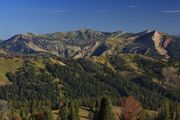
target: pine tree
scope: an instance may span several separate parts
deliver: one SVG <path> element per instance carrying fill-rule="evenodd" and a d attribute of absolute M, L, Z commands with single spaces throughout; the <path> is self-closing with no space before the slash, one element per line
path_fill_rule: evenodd
<path fill-rule="evenodd" d="M 70 112 L 69 119 L 67 120 L 79 120 L 80 119 L 79 116 L 79 109 L 77 104 L 76 103 L 75 105 L 73 101 L 70 105 Z"/>
<path fill-rule="evenodd" d="M 69 112 L 67 104 L 63 105 L 63 106 L 59 108 L 59 114 L 57 120 L 68 120 Z"/>
<path fill-rule="evenodd" d="M 100 106 L 100 109 L 98 113 L 97 118 L 94 119 L 98 120 L 114 120 L 114 118 L 115 120 L 114 115 L 112 111 L 110 100 L 108 98 L 104 97 L 105 98 L 102 98 Z"/>
<path fill-rule="evenodd" d="M 165 114 L 164 118 L 165 116 L 164 120 L 169 120 L 170 118 L 170 108 L 169 101 L 167 99 L 165 102 Z"/>
<path fill-rule="evenodd" d="M 48 111 L 45 111 L 43 115 L 44 117 L 43 116 L 44 119 L 42 120 L 53 120 L 52 111 L 50 110 L 46 110 Z"/>
<path fill-rule="evenodd" d="M 158 120 L 170 120 L 170 116 L 171 118 L 170 113 L 170 105 L 168 100 L 166 99 L 161 108 L 161 110 L 158 117 Z"/>
<path fill-rule="evenodd" d="M 25 107 L 21 110 L 20 116 L 21 116 L 23 120 L 28 120 L 28 109 L 29 108 Z"/>
<path fill-rule="evenodd" d="M 176 116 L 177 120 L 179 120 L 180 118 L 180 105 L 178 103 L 176 106 Z"/>

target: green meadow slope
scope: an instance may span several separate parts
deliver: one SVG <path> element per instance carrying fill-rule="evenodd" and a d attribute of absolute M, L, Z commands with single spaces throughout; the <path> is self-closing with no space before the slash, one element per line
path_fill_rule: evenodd
<path fill-rule="evenodd" d="M 9 82 L 7 77 L 6 76 L 7 72 L 15 72 L 17 68 L 18 68 L 22 65 L 23 61 L 23 59 L 19 58 L 10 58 L 0 57 L 0 85 L 8 84 Z"/>
<path fill-rule="evenodd" d="M 7 77 L 6 74 L 9 72 L 13 72 L 13 73 L 26 62 L 29 61 L 34 64 L 35 67 L 38 68 L 43 68 L 45 67 L 45 63 L 48 62 L 53 64 L 57 63 L 58 64 L 64 65 L 63 63 L 55 59 L 51 58 L 50 60 L 50 58 L 39 56 L 41 57 L 35 56 L 16 56 L 5 54 L 5 53 L 3 50 L 0 55 L 0 85 L 3 85 L 10 84 L 10 82 Z"/>

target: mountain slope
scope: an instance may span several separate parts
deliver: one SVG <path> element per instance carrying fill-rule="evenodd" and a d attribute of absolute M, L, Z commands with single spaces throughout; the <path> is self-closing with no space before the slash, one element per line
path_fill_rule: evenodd
<path fill-rule="evenodd" d="M 55 79 L 56 78 L 62 81 L 65 91 L 65 95 L 70 99 L 76 99 L 85 98 L 90 99 L 98 97 L 105 95 L 111 96 L 115 100 L 120 97 L 131 95 L 136 96 L 142 103 L 146 108 L 151 109 L 156 109 L 165 98 L 167 98 L 173 101 L 180 102 L 180 98 L 179 93 L 180 89 L 180 77 L 179 73 L 180 63 L 179 61 L 163 61 L 159 59 L 156 59 L 142 55 L 130 54 L 122 54 L 110 56 L 95 56 L 86 58 L 74 59 L 67 59 L 54 56 L 49 57 L 37 55 L 15 56 L 5 55 L 1 55 L 0 60 L 0 78 L 4 78 L 0 80 L 0 84 L 6 86 L 3 86 L 3 89 L 8 89 L 7 83 L 13 83 L 8 81 L 8 76 L 5 75 L 9 72 L 12 72 L 16 74 L 17 69 L 29 61 L 38 71 L 46 70 L 43 72 L 51 73 Z M 4 80 L 6 83 L 1 84 Z M 0 96 L 3 98 L 5 96 Z"/>
<path fill-rule="evenodd" d="M 9 82 L 7 77 L 6 76 L 7 72 L 11 72 L 9 71 L 15 72 L 17 68 L 21 66 L 22 60 L 23 59 L 15 58 L 10 58 L 0 57 L 0 85 L 8 84 Z"/>
<path fill-rule="evenodd" d="M 8 80 L 8 79 L 6 75 L 7 75 L 8 72 L 14 72 L 12 73 L 17 72 L 15 71 L 25 63 L 28 61 L 29 61 L 34 64 L 35 67 L 37 68 L 41 68 L 45 67 L 45 63 L 48 62 L 54 64 L 58 64 L 64 66 L 66 65 L 62 62 L 54 58 L 49 58 L 41 56 L 15 56 L 2 53 L 0 53 L 0 86 L 12 83 Z"/>
<path fill-rule="evenodd" d="M 179 79 L 173 79 L 176 81 L 171 82 L 167 79 L 163 78 L 168 74 L 164 71 L 165 68 L 169 72 L 174 72 L 166 68 L 170 67 L 167 62 L 140 55 L 121 54 L 117 56 L 113 56 L 103 57 L 105 56 L 76 59 L 73 59 L 65 61 L 66 67 L 61 66 L 54 64 L 55 65 L 50 64 L 46 64 L 46 69 L 55 76 L 62 80 L 64 84 L 66 95 L 71 98 L 92 98 L 101 96 L 106 95 L 113 97 L 111 98 L 117 97 L 121 97 L 129 95 L 132 95 L 147 102 L 143 104 L 151 107 L 151 109 L 157 108 L 162 100 L 166 98 L 175 100 L 176 99 L 179 103 L 179 88 L 178 88 L 180 84 Z M 178 70 L 180 68 L 173 67 Z M 178 71 L 176 75 L 180 74 Z"/>
<path fill-rule="evenodd" d="M 61 32 L 38 35 L 30 33 L 23 34 L 17 35 L 7 40 L 0 45 L 0 49 L 4 49 L 5 51 L 9 51 L 17 53 L 26 54 L 31 54 L 46 53 L 55 55 L 63 57 L 70 57 L 77 58 L 93 56 L 112 55 L 121 53 L 125 53 L 142 54 L 154 57 L 158 57 L 167 59 L 171 58 L 176 59 L 180 59 L 180 53 L 178 52 L 180 48 L 180 39 L 177 37 L 171 36 L 167 34 L 161 32 L 155 31 L 146 31 L 138 33 L 129 33 L 121 31 L 115 32 L 99 32 L 88 29 L 84 29 L 65 33 Z"/>

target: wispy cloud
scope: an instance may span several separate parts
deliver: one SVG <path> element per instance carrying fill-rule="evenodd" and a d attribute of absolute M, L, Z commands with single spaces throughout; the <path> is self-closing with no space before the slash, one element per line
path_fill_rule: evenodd
<path fill-rule="evenodd" d="M 55 13 L 68 13 L 70 11 L 68 10 L 53 10 L 50 12 Z"/>
<path fill-rule="evenodd" d="M 127 7 L 132 8 L 137 8 L 139 6 L 135 5 L 130 5 Z"/>
<path fill-rule="evenodd" d="M 180 9 L 176 10 L 167 10 L 161 12 L 168 13 L 180 13 Z"/>
<path fill-rule="evenodd" d="M 23 13 L 21 12 L 25 12 L 28 13 L 26 12 L 40 13 L 40 12 L 43 13 L 55 14 L 66 13 L 70 12 L 70 11 L 65 9 L 61 9 L 47 8 L 19 8 L 15 9 L 8 9 L 13 12 L 15 11 L 17 13 L 18 12 Z"/>
<path fill-rule="evenodd" d="M 10 9 L 8 10 L 17 11 L 21 11 L 34 10 L 32 11 L 37 10 L 52 10 L 52 8 L 18 8 L 14 9 Z"/>

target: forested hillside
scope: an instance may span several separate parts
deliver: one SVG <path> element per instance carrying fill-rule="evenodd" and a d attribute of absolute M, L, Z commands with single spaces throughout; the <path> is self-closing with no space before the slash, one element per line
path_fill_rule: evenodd
<path fill-rule="evenodd" d="M 93 57 L 76 59 L 67 59 L 54 56 L 49 57 L 47 56 L 12 56 L 3 54 L 1 57 L 1 64 L 9 66 L 2 75 L 6 77 L 10 84 L 6 84 L 0 87 L 0 98 L 3 100 L 8 100 L 10 105 L 13 106 L 12 117 L 23 117 L 24 114 L 31 113 L 27 118 L 47 115 L 52 116 L 51 108 L 57 110 L 61 105 L 63 109 L 78 109 L 78 106 L 84 106 L 93 109 L 96 101 L 98 101 L 104 96 L 110 97 L 113 105 L 118 106 L 125 97 L 134 96 L 140 103 L 144 109 L 158 111 L 163 114 L 160 110 L 165 103 L 170 104 L 171 110 L 176 110 L 179 103 L 180 103 L 179 72 L 180 65 L 179 61 L 165 61 L 141 55 L 127 54 L 121 54 L 114 56 Z M 69 115 L 78 114 L 73 112 L 74 110 L 68 113 Z M 35 107 L 32 107 L 37 104 L 39 107 L 38 111 Z M 19 63 L 17 67 L 13 67 L 15 64 Z M 24 108 L 27 111 L 24 113 Z M 90 111 L 95 114 L 94 111 Z"/>

